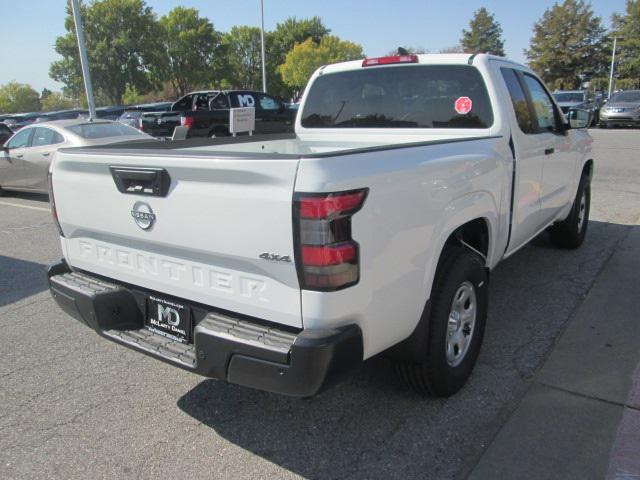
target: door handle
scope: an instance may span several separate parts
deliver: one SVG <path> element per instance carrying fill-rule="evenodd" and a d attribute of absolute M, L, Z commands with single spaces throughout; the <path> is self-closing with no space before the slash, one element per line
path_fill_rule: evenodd
<path fill-rule="evenodd" d="M 23 154 L 16 154 L 16 157 L 19 158 L 23 158 Z"/>
<path fill-rule="evenodd" d="M 51 153 L 49 152 L 45 153 L 42 153 L 42 156 L 46 157 L 50 156 Z"/>
<path fill-rule="evenodd" d="M 546 148 L 544 152 L 545 155 L 550 155 L 554 153 L 555 149 L 552 147 L 548 148 Z"/>

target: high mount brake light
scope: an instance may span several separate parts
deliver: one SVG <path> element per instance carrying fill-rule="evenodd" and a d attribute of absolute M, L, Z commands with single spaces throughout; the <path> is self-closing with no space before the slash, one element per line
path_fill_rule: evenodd
<path fill-rule="evenodd" d="M 382 65 L 396 64 L 403 63 L 418 63 L 418 56 L 413 54 L 407 55 L 397 55 L 381 57 L 370 58 L 364 59 L 362 63 L 362 67 Z"/>
<path fill-rule="evenodd" d="M 366 197 L 367 189 L 353 191 L 317 194 L 297 193 L 294 202 L 294 223 L 296 254 L 296 261 L 301 287 L 308 290 L 331 291 L 345 288 L 354 284 L 359 280 L 359 245 L 351 237 L 351 218 L 362 206 Z"/>

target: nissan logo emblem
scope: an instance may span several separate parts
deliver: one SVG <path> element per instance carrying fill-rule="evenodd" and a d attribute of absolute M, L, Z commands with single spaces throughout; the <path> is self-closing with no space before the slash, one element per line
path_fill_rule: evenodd
<path fill-rule="evenodd" d="M 141 229 L 146 230 L 150 230 L 153 226 L 156 220 L 156 216 L 153 211 L 150 205 L 145 202 L 138 201 L 134 205 L 131 214 L 135 222 Z"/>

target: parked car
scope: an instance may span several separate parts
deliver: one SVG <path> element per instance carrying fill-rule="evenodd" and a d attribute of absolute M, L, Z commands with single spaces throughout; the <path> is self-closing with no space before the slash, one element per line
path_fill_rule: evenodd
<path fill-rule="evenodd" d="M 0 144 L 4 144 L 13 134 L 14 133 L 12 129 L 4 123 L 0 123 Z"/>
<path fill-rule="evenodd" d="M 595 124 L 598 120 L 600 105 L 594 93 L 588 90 L 556 90 L 553 94 L 563 113 L 567 113 L 572 108 L 577 108 L 586 110 L 590 112 L 589 125 Z"/>
<path fill-rule="evenodd" d="M 186 126 L 188 130 L 187 137 L 201 137 L 224 136 L 229 135 L 229 109 L 240 107 L 255 107 L 255 133 L 279 133 L 293 131 L 293 124 L 296 114 L 296 110 L 287 108 L 284 102 L 273 96 L 261 92 L 240 90 L 230 91 L 206 91 L 192 92 L 175 102 L 171 107 L 170 111 L 162 113 L 144 113 L 141 122 L 143 131 L 157 137 L 171 137 L 176 126 Z"/>
<path fill-rule="evenodd" d="M 142 115 L 146 112 L 161 112 L 169 110 L 172 104 L 171 102 L 156 102 L 158 103 L 143 104 L 127 107 L 126 109 L 118 119 L 118 121 L 132 127 L 140 129 L 141 127 L 141 121 Z"/>
<path fill-rule="evenodd" d="M 363 361 L 384 351 L 397 362 L 402 379 L 419 392 L 448 397 L 460 389 L 470 376 L 480 350 L 487 317 L 490 271 L 548 228 L 552 244 L 562 248 L 579 248 L 587 233 L 593 165 L 587 110 L 570 110 L 566 119 L 540 78 L 528 68 L 489 54 L 392 55 L 325 66 L 314 73 L 303 96 L 293 134 L 214 139 L 189 147 L 189 142 L 162 142 L 62 150 L 56 156 L 51 175 L 52 201 L 65 259 L 49 268 L 50 289 L 61 308 L 109 340 L 192 372 L 246 386 L 309 398 L 357 369 Z M 517 305 L 502 315 L 518 316 Z"/>
<path fill-rule="evenodd" d="M 14 132 L 22 128 L 35 122 L 42 114 L 41 112 L 34 112 L 30 113 L 25 113 L 12 115 L 10 118 L 5 119 L 4 123 L 10 127 Z"/>
<path fill-rule="evenodd" d="M 600 127 L 605 128 L 619 126 L 635 126 L 640 125 L 640 90 L 628 90 L 614 93 L 605 105 L 600 111 Z"/>
<path fill-rule="evenodd" d="M 47 176 L 52 156 L 58 149 L 65 147 L 100 145 L 121 142 L 145 140 L 153 140 L 153 138 L 137 130 L 116 122 L 102 121 L 88 122 L 82 119 L 74 119 L 40 123 L 25 127 L 13 135 L 4 145 L 0 157 L 0 190 L 25 190 L 43 193 L 47 193 Z"/>

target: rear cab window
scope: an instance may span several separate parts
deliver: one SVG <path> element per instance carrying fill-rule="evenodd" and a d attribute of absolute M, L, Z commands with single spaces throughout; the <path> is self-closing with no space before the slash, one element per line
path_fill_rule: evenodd
<path fill-rule="evenodd" d="M 494 118 L 491 104 L 483 78 L 475 67 L 466 65 L 431 65 L 417 64 L 388 67 L 373 67 L 321 75 L 314 81 L 307 97 L 301 117 L 301 125 L 305 128 L 403 128 L 488 129 L 494 124 Z"/>

